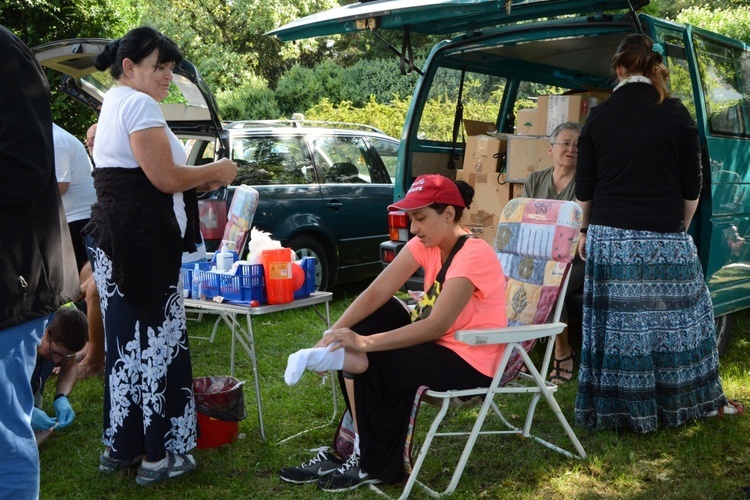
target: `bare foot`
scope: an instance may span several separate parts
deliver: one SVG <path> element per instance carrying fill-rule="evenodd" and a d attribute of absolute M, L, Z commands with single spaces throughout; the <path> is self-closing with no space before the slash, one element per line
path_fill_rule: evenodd
<path fill-rule="evenodd" d="M 568 355 L 558 358 L 556 353 L 553 363 L 553 367 L 548 379 L 558 385 L 572 380 L 574 367 L 576 357 L 576 353 L 572 348 Z"/>
<path fill-rule="evenodd" d="M 95 376 L 99 376 L 103 374 L 104 370 L 104 365 L 101 361 L 97 363 L 87 357 L 77 364 L 77 376 L 78 380 L 83 380 L 90 377 Z"/>

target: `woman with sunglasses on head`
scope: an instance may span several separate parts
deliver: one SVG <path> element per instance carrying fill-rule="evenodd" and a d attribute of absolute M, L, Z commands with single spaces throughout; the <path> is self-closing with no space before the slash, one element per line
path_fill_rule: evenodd
<path fill-rule="evenodd" d="M 701 150 L 696 126 L 686 107 L 677 99 L 669 97 L 667 82 L 669 72 L 651 39 L 643 35 L 626 35 L 611 63 L 619 81 L 611 97 L 592 110 L 579 138 L 576 197 L 584 212 L 578 254 L 586 260 L 584 292 L 583 339 L 576 406 L 576 424 L 597 429 L 627 429 L 641 434 L 662 427 L 676 427 L 690 420 L 718 414 L 744 412 L 740 404 L 726 401 L 719 377 L 712 304 L 692 238 L 686 233 L 698 203 L 702 185 Z"/>
<path fill-rule="evenodd" d="M 181 142 L 169 129 L 158 104 L 167 97 L 176 67 L 183 59 L 176 43 L 151 27 L 139 27 L 108 45 L 95 61 L 97 70 L 108 70 L 117 84 L 105 94 L 96 132 L 94 179 L 98 202 L 92 207 L 91 221 L 83 231 L 101 303 L 105 335 L 104 451 L 101 455 L 99 469 L 107 473 L 141 463 L 135 481 L 144 486 L 188 473 L 196 467 L 195 459 L 188 453 L 196 444 L 196 416 L 192 390 L 192 373 L 179 275 L 183 251 L 195 252 L 199 234 L 196 188 L 210 190 L 232 182 L 238 166 L 227 159 L 200 166 L 185 165 L 187 157 Z"/>

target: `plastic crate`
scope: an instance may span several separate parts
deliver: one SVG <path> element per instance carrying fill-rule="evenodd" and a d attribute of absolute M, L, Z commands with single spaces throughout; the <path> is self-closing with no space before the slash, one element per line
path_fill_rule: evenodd
<path fill-rule="evenodd" d="M 305 281 L 302 287 L 294 292 L 294 299 L 298 299 L 307 297 L 315 291 L 315 273 L 316 261 L 315 257 L 304 257 L 299 263 L 305 274 Z"/>
<path fill-rule="evenodd" d="M 198 277 L 201 281 L 201 293 L 206 299 L 210 299 L 218 295 L 231 302 L 248 303 L 255 301 L 262 305 L 267 304 L 267 299 L 263 266 L 259 264 L 252 265 L 239 263 L 236 275 L 227 274 L 210 271 L 211 266 L 210 262 L 199 263 Z M 306 298 L 315 290 L 315 269 L 316 259 L 312 257 L 305 257 L 299 263 L 305 274 L 305 281 L 302 287 L 294 292 L 294 299 Z M 190 293 L 195 264 L 183 264 L 182 269 L 183 288 Z"/>
<path fill-rule="evenodd" d="M 192 292 L 191 292 L 193 273 L 196 264 L 198 264 L 200 270 L 205 271 L 210 270 L 211 264 L 208 262 L 199 262 L 195 263 L 188 263 L 182 264 L 181 269 L 181 275 L 182 285 L 183 291 L 186 291 L 186 296 L 191 297 Z"/>
<path fill-rule="evenodd" d="M 193 270 L 193 275 L 197 275 L 201 283 L 201 292 L 202 298 L 210 299 L 220 294 L 220 278 L 221 274 L 209 271 L 197 271 Z"/>
<path fill-rule="evenodd" d="M 262 265 L 257 265 L 239 264 L 236 276 L 220 274 L 220 295 L 230 301 L 249 303 L 251 301 L 255 300 L 264 305 L 267 301 L 264 286 L 264 277 Z"/>

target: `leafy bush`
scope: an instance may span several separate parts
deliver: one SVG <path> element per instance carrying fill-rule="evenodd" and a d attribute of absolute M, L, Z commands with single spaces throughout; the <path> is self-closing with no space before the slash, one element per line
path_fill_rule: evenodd
<path fill-rule="evenodd" d="M 350 101 L 344 101 L 338 104 L 333 104 L 325 97 L 321 102 L 306 110 L 305 117 L 311 120 L 325 120 L 367 124 L 376 127 L 392 137 L 400 138 L 410 102 L 410 98 L 401 99 L 397 98 L 386 104 L 377 103 L 372 96 L 363 107 L 355 107 Z"/>
<path fill-rule="evenodd" d="M 279 81 L 275 93 L 278 104 L 281 111 L 284 116 L 288 116 L 296 112 L 307 109 L 315 105 L 323 96 L 323 87 L 318 77 L 313 69 L 303 67 L 300 65 L 294 65 Z"/>
<path fill-rule="evenodd" d="M 373 96 L 375 101 L 381 103 L 388 103 L 396 96 L 412 96 L 418 77 L 416 72 L 409 75 L 401 74 L 398 61 L 394 59 L 377 59 L 375 60 L 362 60 L 342 71 L 342 80 L 347 83 L 341 86 L 341 101 L 349 101 L 355 106 L 360 107 L 365 106 Z"/>
<path fill-rule="evenodd" d="M 268 88 L 264 80 L 259 77 L 255 76 L 246 80 L 240 87 L 230 90 L 218 92 L 216 98 L 224 120 L 274 119 L 279 118 L 281 114 L 273 91 Z"/>
<path fill-rule="evenodd" d="M 687 23 L 731 37 L 746 42 L 750 42 L 750 7 L 746 6 L 740 6 L 722 9 L 694 6 L 683 11 L 676 17 L 679 22 Z"/>

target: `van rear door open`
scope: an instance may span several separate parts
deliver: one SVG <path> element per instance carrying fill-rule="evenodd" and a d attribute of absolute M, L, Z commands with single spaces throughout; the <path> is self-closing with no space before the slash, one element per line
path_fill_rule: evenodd
<path fill-rule="evenodd" d="M 703 152 L 704 186 L 699 207 L 690 229 L 700 255 L 717 318 L 717 340 L 720 351 L 727 345 L 732 313 L 750 307 L 750 199 L 750 172 L 750 81 L 750 54 L 741 42 L 694 27 L 682 25 L 640 14 L 636 23 L 627 1 L 517 0 L 506 3 L 490 0 L 434 0 L 424 1 L 389 0 L 353 4 L 304 18 L 269 32 L 284 40 L 374 29 L 402 29 L 406 33 L 458 34 L 434 46 L 423 68 L 405 122 L 396 174 L 394 198 L 401 199 L 417 174 L 440 173 L 453 177 L 470 175 L 481 181 L 483 216 L 498 214 L 506 200 L 519 194 L 523 184 L 514 184 L 506 172 L 509 150 L 490 172 L 469 172 L 462 168 L 467 133 L 464 127 L 454 133 L 449 115 L 493 123 L 500 134 L 522 134 L 520 125 L 532 125 L 527 113 L 542 102 L 539 96 L 581 92 L 605 97 L 615 84 L 610 60 L 623 37 L 640 29 L 655 40 L 671 73 L 671 92 L 688 106 L 698 125 Z M 381 255 L 394 256 L 405 242 L 390 241 L 381 245 Z M 631 1 L 636 10 L 649 1 Z M 525 109 L 523 121 L 519 122 L 519 109 Z M 405 231 L 391 231 L 395 236 Z"/>

